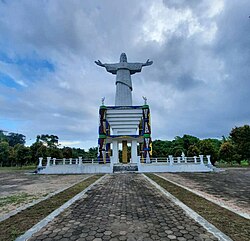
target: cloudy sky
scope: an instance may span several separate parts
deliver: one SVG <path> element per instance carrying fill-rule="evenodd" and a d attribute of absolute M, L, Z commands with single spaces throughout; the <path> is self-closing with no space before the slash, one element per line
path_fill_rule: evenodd
<path fill-rule="evenodd" d="M 250 0 L 145 0 L 141 1 L 127 0 L 22 0 L 18 1 L 0 0 L 0 129 L 25 134 L 28 142 L 33 142 L 37 134 L 57 134 L 63 145 L 88 148 L 97 145 L 98 111 L 102 96 L 106 96 L 105 105 L 113 105 L 115 94 L 115 77 L 93 63 L 98 59 L 105 63 L 116 63 L 121 53 L 126 52 L 129 62 L 145 62 L 148 58 L 154 61 L 152 66 L 143 68 L 142 73 L 133 75 L 133 105 L 143 105 L 142 96 L 146 96 L 151 109 L 153 139 L 172 139 L 178 135 L 188 134 L 203 138 L 219 138 L 223 135 L 228 135 L 232 127 L 250 123 Z"/>

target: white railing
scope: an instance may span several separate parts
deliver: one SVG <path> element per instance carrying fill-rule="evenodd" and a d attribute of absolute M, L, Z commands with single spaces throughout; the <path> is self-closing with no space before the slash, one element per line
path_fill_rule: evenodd
<path fill-rule="evenodd" d="M 170 155 L 171 156 L 165 157 L 150 158 L 150 163 L 142 163 L 145 164 L 163 164 L 170 165 L 187 164 L 200 164 L 205 165 L 203 164 L 211 165 L 211 156 L 209 155 L 205 155 L 207 156 L 202 155 L 191 157 L 187 157 L 183 156 L 179 157 L 174 157 Z"/>
<path fill-rule="evenodd" d="M 151 163 L 169 163 L 169 159 L 166 157 L 158 157 L 156 158 L 152 158 L 150 159 Z"/>
<path fill-rule="evenodd" d="M 178 157 L 174 157 L 170 155 L 171 156 L 165 157 L 150 158 L 150 162 L 146 163 L 141 160 L 139 156 L 138 157 L 138 164 L 143 164 L 147 165 L 148 164 L 155 165 L 159 164 L 168 165 L 193 164 L 212 165 L 210 159 L 210 155 L 203 156 L 203 155 L 196 156 L 192 157 L 184 157 L 186 156 Z M 59 159 L 55 158 L 47 157 L 46 158 L 40 157 L 38 167 L 44 167 L 60 165 L 76 165 L 93 164 L 106 163 L 106 160 L 100 162 L 100 160 L 94 159 L 82 159 L 82 157 L 76 158 L 65 158 Z M 113 164 L 112 157 L 110 159 L 111 165 Z"/>
<path fill-rule="evenodd" d="M 38 167 L 45 167 L 54 165 L 76 165 L 93 164 L 99 164 L 99 160 L 95 159 L 82 159 L 82 157 L 76 158 L 64 158 L 60 159 L 49 157 L 45 157 L 47 158 L 40 157 Z"/>

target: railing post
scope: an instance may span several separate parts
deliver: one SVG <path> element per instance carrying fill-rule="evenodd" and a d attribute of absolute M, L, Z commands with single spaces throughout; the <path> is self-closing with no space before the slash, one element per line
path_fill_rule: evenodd
<path fill-rule="evenodd" d="M 82 157 L 79 157 L 79 163 L 77 164 L 82 165 Z"/>
<path fill-rule="evenodd" d="M 184 160 L 187 165 L 187 157 L 184 157 Z"/>
<path fill-rule="evenodd" d="M 69 162 L 70 160 L 69 164 L 72 165 L 72 158 L 69 158 Z"/>
<path fill-rule="evenodd" d="M 200 164 L 204 164 L 203 155 L 199 155 L 200 159 Z"/>
<path fill-rule="evenodd" d="M 141 157 L 139 156 L 137 156 L 137 164 L 140 165 L 141 163 Z"/>
<path fill-rule="evenodd" d="M 55 161 L 56 163 L 56 158 L 53 158 L 53 165 L 57 165 L 56 164 Z"/>
<path fill-rule="evenodd" d="M 94 164 L 94 159 L 93 160 L 92 158 L 91 163 Z"/>
<path fill-rule="evenodd" d="M 173 157 L 174 156 L 170 155 L 169 156 L 170 165 L 173 165 Z"/>
<path fill-rule="evenodd" d="M 177 162 L 179 165 L 181 161 L 181 157 L 177 157 Z"/>
<path fill-rule="evenodd" d="M 185 161 L 185 155 L 183 151 L 181 155 L 182 161 Z"/>
<path fill-rule="evenodd" d="M 208 163 L 206 164 L 211 165 L 212 165 L 211 160 L 210 161 L 211 156 L 210 155 L 206 155 Z"/>
<path fill-rule="evenodd" d="M 192 157 L 194 158 L 194 162 L 196 165 L 197 161 L 197 156 Z"/>
<path fill-rule="evenodd" d="M 47 157 L 47 162 L 46 166 L 50 166 L 50 163 L 51 157 Z"/>
<path fill-rule="evenodd" d="M 156 157 L 155 162 L 156 164 L 158 161 Z"/>
<path fill-rule="evenodd" d="M 63 165 L 65 165 L 65 162 L 66 158 L 63 158 Z"/>
<path fill-rule="evenodd" d="M 39 157 L 39 162 L 38 167 L 42 167 L 42 163 L 43 157 Z"/>
<path fill-rule="evenodd" d="M 78 158 L 76 158 L 75 163 L 77 166 L 78 162 Z"/>

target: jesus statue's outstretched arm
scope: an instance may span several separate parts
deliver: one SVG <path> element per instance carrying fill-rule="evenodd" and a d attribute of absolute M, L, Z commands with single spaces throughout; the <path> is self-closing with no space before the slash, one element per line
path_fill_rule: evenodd
<path fill-rule="evenodd" d="M 109 72 L 113 74 L 116 74 L 117 72 L 117 65 L 119 64 L 106 64 L 106 63 L 104 64 L 99 60 L 94 62 L 96 63 L 96 64 L 102 67 L 105 67 L 107 72 Z"/>
<path fill-rule="evenodd" d="M 137 72 L 141 72 L 142 68 L 142 67 L 152 65 L 153 61 L 150 61 L 149 59 L 144 63 L 128 63 L 128 68 L 130 71 L 130 73 L 131 75 L 137 73 Z"/>
<path fill-rule="evenodd" d="M 144 63 L 143 62 L 142 66 L 148 66 L 153 64 L 153 61 L 150 61 L 149 59 Z"/>

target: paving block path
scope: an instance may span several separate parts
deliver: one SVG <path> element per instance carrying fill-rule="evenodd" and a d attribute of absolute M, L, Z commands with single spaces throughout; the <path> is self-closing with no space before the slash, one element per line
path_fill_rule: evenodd
<path fill-rule="evenodd" d="M 218 239 L 208 232 L 200 225 L 195 221 L 187 216 L 183 210 L 172 202 L 153 186 L 140 174 L 117 174 L 113 175 L 109 175 L 91 189 L 87 193 L 84 197 L 73 204 L 46 226 L 37 233 L 32 236 L 31 240 L 42 240 L 46 241 L 59 240 L 75 240 L 79 241 L 88 240 L 92 240 L 96 241 L 107 240 L 113 241 L 117 240 L 141 240 L 145 241 L 154 240 L 176 240 L 180 241 L 193 240 L 201 240 L 205 241 Z"/>

